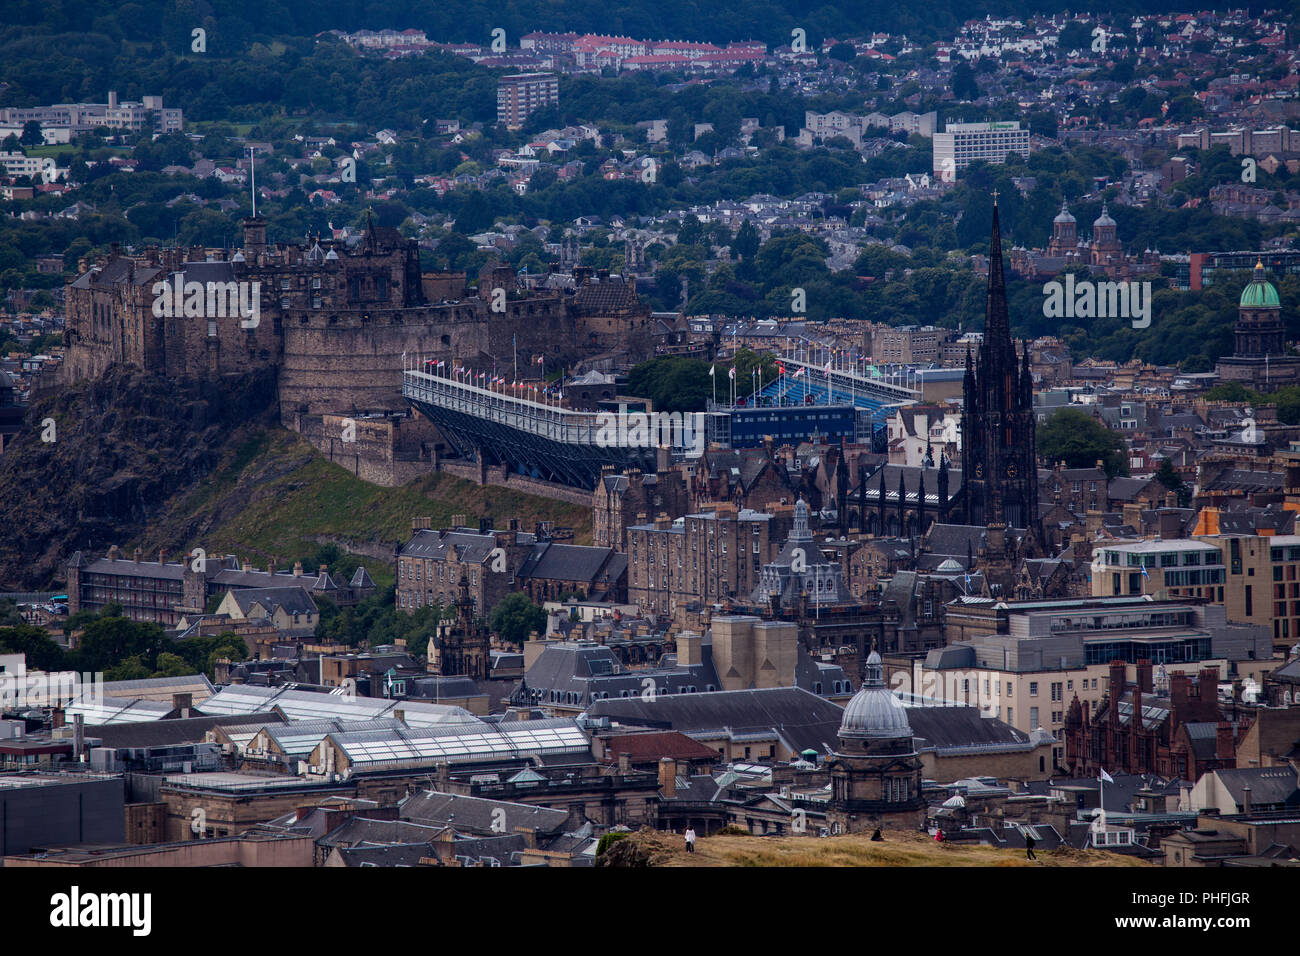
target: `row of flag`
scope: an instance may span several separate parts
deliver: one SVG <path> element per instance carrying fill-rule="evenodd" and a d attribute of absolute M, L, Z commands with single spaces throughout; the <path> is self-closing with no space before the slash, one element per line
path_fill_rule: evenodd
<path fill-rule="evenodd" d="M 448 366 L 445 360 L 435 361 L 431 359 L 425 362 L 425 366 L 436 371 L 447 368 L 450 375 L 461 377 L 470 382 L 478 382 L 489 386 L 498 385 L 548 396 L 563 397 L 562 389 L 558 387 L 544 386 L 540 388 L 536 385 L 516 380 L 512 381 L 503 376 L 491 375 L 484 371 L 477 372 L 455 364 Z M 540 357 L 536 364 L 541 364 Z"/>

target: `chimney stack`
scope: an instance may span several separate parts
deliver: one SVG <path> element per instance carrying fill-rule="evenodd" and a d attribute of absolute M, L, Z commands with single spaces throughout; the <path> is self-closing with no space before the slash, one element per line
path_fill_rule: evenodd
<path fill-rule="evenodd" d="M 659 762 L 659 787 L 662 796 L 670 799 L 675 797 L 675 793 L 677 770 L 676 761 L 669 757 L 664 757 Z"/>
<path fill-rule="evenodd" d="M 1216 747 L 1215 756 L 1218 761 L 1235 761 L 1235 744 L 1232 723 L 1225 721 L 1219 721 L 1216 726 Z"/>
<path fill-rule="evenodd" d="M 133 561 L 137 564 L 141 563 L 142 552 L 141 548 L 137 546 L 133 552 Z"/>
<path fill-rule="evenodd" d="M 1137 683 L 1139 687 L 1144 694 L 1152 694 L 1154 689 L 1153 680 L 1153 671 L 1152 662 L 1146 659 L 1137 661 Z"/>
<path fill-rule="evenodd" d="M 1244 814 L 1248 815 L 1252 812 L 1253 800 L 1252 788 L 1248 785 L 1242 787 L 1243 809 Z"/>
<path fill-rule="evenodd" d="M 301 562 L 296 561 L 293 567 L 293 575 L 297 577 L 302 577 L 304 572 L 303 566 Z"/>

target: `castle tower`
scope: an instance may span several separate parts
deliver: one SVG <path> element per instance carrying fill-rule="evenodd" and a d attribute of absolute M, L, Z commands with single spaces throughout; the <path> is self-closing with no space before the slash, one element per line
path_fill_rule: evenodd
<path fill-rule="evenodd" d="M 260 257 L 266 253 L 266 221 L 260 215 L 243 220 L 244 239 L 243 254 L 246 261 L 251 264 L 257 263 Z"/>

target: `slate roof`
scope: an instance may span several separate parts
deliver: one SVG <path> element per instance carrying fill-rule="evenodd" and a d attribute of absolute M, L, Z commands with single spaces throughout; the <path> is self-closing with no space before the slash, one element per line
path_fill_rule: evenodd
<path fill-rule="evenodd" d="M 1186 731 L 1192 751 L 1198 761 L 1214 760 L 1217 755 L 1217 721 L 1205 721 L 1203 722 L 1188 722 L 1183 725 Z M 1233 722 L 1234 729 L 1237 722 Z"/>
<path fill-rule="evenodd" d="M 317 840 L 317 845 L 323 848 L 407 844 L 430 841 L 446 828 L 429 826 L 402 820 L 385 820 L 354 816 Z"/>
<path fill-rule="evenodd" d="M 441 532 L 429 530 L 421 530 L 414 533 L 407 543 L 402 546 L 400 554 L 445 562 L 450 554 L 458 554 L 461 563 L 473 562 L 482 564 L 489 558 L 496 545 L 495 535 L 456 531 Z"/>
<path fill-rule="evenodd" d="M 1231 769 L 1215 770 L 1220 782 L 1239 806 L 1244 806 L 1244 787 L 1250 786 L 1252 806 L 1283 804 L 1289 808 L 1300 807 L 1300 788 L 1297 783 L 1297 772 L 1289 766 Z"/>
<path fill-rule="evenodd" d="M 984 751 L 1030 751 L 1035 745 L 1028 735 L 997 719 L 982 717 L 979 708 L 964 706 L 907 706 L 906 715 L 911 727 L 918 751 L 933 750 L 939 752 Z"/>
<path fill-rule="evenodd" d="M 812 749 L 819 753 L 831 752 L 837 744 L 843 709 L 837 704 L 799 688 L 770 688 L 676 695 L 659 695 L 653 700 L 634 698 L 612 698 L 594 702 L 587 711 L 590 717 L 608 717 L 626 726 L 656 727 L 676 730 L 691 736 L 727 732 L 738 734 L 773 731 L 794 752 Z"/>
<path fill-rule="evenodd" d="M 542 835 L 559 835 L 569 815 L 568 811 L 435 791 L 422 791 L 410 795 L 401 802 L 399 812 L 401 819 L 433 826 L 452 827 L 459 832 L 484 835 L 498 835 L 503 832 L 512 833 L 520 829 L 535 830 Z"/>
<path fill-rule="evenodd" d="M 242 726 L 258 729 L 263 726 L 284 722 L 284 718 L 275 712 L 267 711 L 258 713 L 213 717 L 207 716 L 105 725 L 98 727 L 86 736 L 100 739 L 102 746 L 109 748 L 135 748 L 201 742 L 208 732 L 218 726 Z"/>
<path fill-rule="evenodd" d="M 264 587 L 240 589 L 231 592 L 235 601 L 243 614 L 247 615 L 256 602 L 274 614 L 275 607 L 280 607 L 288 614 L 302 614 L 309 615 L 317 613 L 317 607 L 307 590 L 299 585 L 289 587 Z"/>
<path fill-rule="evenodd" d="M 144 577 L 182 581 L 184 576 L 185 565 L 178 563 L 166 563 L 161 565 L 156 562 L 136 562 L 130 558 L 111 559 L 103 557 L 86 563 L 82 557 L 82 565 L 87 573 L 108 574 L 119 576 Z"/>
<path fill-rule="evenodd" d="M 376 846 L 342 847 L 337 848 L 339 858 L 345 867 L 361 867 L 365 866 L 384 867 L 414 867 L 420 865 L 420 860 L 434 857 L 432 843 L 408 844 Z"/>
<path fill-rule="evenodd" d="M 721 684 L 712 663 L 711 645 L 705 645 L 707 651 L 701 664 L 693 667 L 664 665 L 659 667 L 630 670 L 624 669 L 609 647 L 589 642 L 564 641 L 549 644 L 528 669 L 523 682 L 529 690 L 543 693 L 540 703 L 547 703 L 546 692 L 573 693 L 583 705 L 593 701 L 592 694 L 601 694 L 613 698 L 625 693 L 640 695 L 647 687 L 645 680 L 653 680 L 656 694 L 677 696 L 692 686 L 700 689 Z"/>
<path fill-rule="evenodd" d="M 1133 501 L 1154 479 L 1147 477 L 1116 477 L 1109 481 L 1107 487 L 1107 496 L 1111 502 L 1126 502 Z"/>
<path fill-rule="evenodd" d="M 595 582 L 614 554 L 613 548 L 558 544 L 547 542 L 538 542 L 520 567 L 517 577 L 522 580 L 534 579 Z"/>

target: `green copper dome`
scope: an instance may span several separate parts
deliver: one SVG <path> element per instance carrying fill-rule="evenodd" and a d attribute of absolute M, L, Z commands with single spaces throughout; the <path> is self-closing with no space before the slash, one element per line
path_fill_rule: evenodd
<path fill-rule="evenodd" d="M 1252 280 L 1243 290 L 1239 305 L 1243 308 L 1280 308 L 1280 301 L 1275 287 L 1265 279 L 1265 272 L 1262 262 L 1257 262 Z"/>

